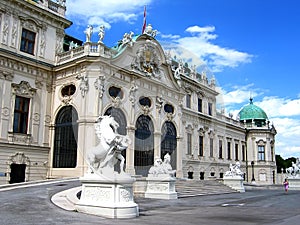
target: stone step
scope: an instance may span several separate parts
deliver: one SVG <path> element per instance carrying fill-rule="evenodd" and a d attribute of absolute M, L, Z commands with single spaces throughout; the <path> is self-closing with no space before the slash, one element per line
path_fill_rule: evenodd
<path fill-rule="evenodd" d="M 175 185 L 177 193 L 179 198 L 195 196 L 203 195 L 216 194 L 234 193 L 238 191 L 234 190 L 220 182 L 215 180 L 177 180 Z"/>

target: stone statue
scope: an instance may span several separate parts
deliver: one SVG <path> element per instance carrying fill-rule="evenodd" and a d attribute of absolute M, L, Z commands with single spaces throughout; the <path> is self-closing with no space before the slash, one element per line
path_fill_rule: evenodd
<path fill-rule="evenodd" d="M 93 32 L 93 26 L 92 25 L 88 25 L 84 33 L 86 34 L 86 42 L 90 42 L 91 40 L 91 36 Z"/>
<path fill-rule="evenodd" d="M 226 171 L 225 176 L 243 176 L 243 173 L 240 168 L 240 163 L 238 162 L 237 161 L 235 165 L 230 164 L 229 171 Z"/>
<path fill-rule="evenodd" d="M 99 174 L 110 175 L 114 173 L 114 165 L 120 160 L 120 173 L 124 175 L 124 162 L 125 160 L 121 153 L 123 150 L 127 149 L 130 141 L 128 137 L 117 133 L 117 129 L 119 125 L 112 116 L 101 116 L 96 120 L 95 128 L 96 134 L 100 142 L 97 146 L 87 151 L 87 159 L 89 166 L 89 173 L 94 173 Z"/>
<path fill-rule="evenodd" d="M 175 175 L 176 170 L 172 170 L 171 164 L 171 157 L 169 153 L 167 153 L 164 157 L 164 161 L 163 161 L 158 157 L 156 157 L 154 162 L 154 166 L 152 166 L 149 170 L 148 174 L 150 174 L 153 176 L 157 177 L 163 175 L 163 176 L 166 175 L 170 177 L 174 177 Z"/>
<path fill-rule="evenodd" d="M 298 157 L 296 160 L 296 163 L 292 162 L 292 166 L 286 169 L 286 173 L 290 176 L 294 176 L 294 177 L 300 174 L 300 161 Z"/>
<path fill-rule="evenodd" d="M 103 43 L 103 41 L 105 34 L 105 26 L 103 25 L 102 24 L 99 28 L 99 34 L 98 32 L 99 39 L 98 43 Z"/>
<path fill-rule="evenodd" d="M 158 31 L 157 30 L 153 30 L 151 23 L 150 25 L 149 23 L 145 29 L 144 34 L 146 34 L 153 37 L 154 39 L 156 36 Z"/>

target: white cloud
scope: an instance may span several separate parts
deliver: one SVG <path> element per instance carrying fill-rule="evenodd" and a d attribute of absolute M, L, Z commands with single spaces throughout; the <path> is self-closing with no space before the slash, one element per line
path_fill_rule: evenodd
<path fill-rule="evenodd" d="M 151 0 L 126 0 L 128 1 L 120 0 L 101 1 L 99 0 L 89 0 L 87 5 L 81 0 L 66 1 L 67 7 L 67 16 L 76 24 L 82 25 L 85 24 L 90 24 L 94 26 L 98 26 L 104 24 L 108 28 L 110 28 L 113 22 L 125 21 L 129 23 L 133 23 L 137 18 L 137 16 L 143 12 L 144 5 L 150 4 Z"/>
<path fill-rule="evenodd" d="M 214 26 L 207 26 L 203 27 L 197 26 L 192 26 L 184 30 L 192 35 L 190 36 L 180 37 L 172 39 L 172 43 L 176 46 L 180 46 L 181 49 L 185 49 L 189 52 L 193 52 L 197 57 L 204 61 L 213 72 L 221 72 L 224 68 L 229 67 L 233 68 L 238 66 L 243 63 L 250 63 L 253 56 L 251 54 L 233 49 L 222 47 L 213 43 L 213 42 L 218 36 L 214 34 L 215 28 Z M 171 36 L 176 37 L 175 35 L 165 35 L 161 38 L 167 38 Z M 180 56 L 185 62 L 185 58 L 181 55 Z"/>
<path fill-rule="evenodd" d="M 193 33 L 200 33 L 213 32 L 215 31 L 215 27 L 213 26 L 200 27 L 198 26 L 191 26 L 193 27 L 189 27 L 185 30 L 188 32 Z"/>

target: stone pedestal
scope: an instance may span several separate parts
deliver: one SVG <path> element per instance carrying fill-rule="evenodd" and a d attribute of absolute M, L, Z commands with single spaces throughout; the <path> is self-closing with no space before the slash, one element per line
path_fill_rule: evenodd
<path fill-rule="evenodd" d="M 289 190 L 300 190 L 300 176 L 295 176 L 297 177 L 287 177 L 289 184 Z"/>
<path fill-rule="evenodd" d="M 243 177 L 236 175 L 238 176 L 226 176 L 223 178 L 224 184 L 230 187 L 235 190 L 239 191 L 240 192 L 245 192 L 245 189 L 243 183 Z"/>
<path fill-rule="evenodd" d="M 76 209 L 80 212 L 104 217 L 109 218 L 133 218 L 139 215 L 138 205 L 134 202 L 133 197 L 133 191 L 132 187 L 135 180 L 126 174 L 122 176 L 114 174 L 112 177 L 106 177 L 94 174 L 84 175 L 80 180 L 82 184 L 82 189 L 81 196 L 79 201 L 76 205 Z"/>
<path fill-rule="evenodd" d="M 167 199 L 177 199 L 177 193 L 175 190 L 175 184 L 176 178 L 170 176 L 166 174 L 159 174 L 158 176 L 154 176 L 151 174 L 149 174 L 146 180 L 147 181 L 147 185 L 145 194 L 145 198 Z"/>

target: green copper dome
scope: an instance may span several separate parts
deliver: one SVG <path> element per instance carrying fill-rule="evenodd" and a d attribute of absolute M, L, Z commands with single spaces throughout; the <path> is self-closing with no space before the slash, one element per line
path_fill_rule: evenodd
<path fill-rule="evenodd" d="M 268 118 L 265 112 L 259 107 L 253 104 L 252 99 L 251 97 L 250 102 L 250 103 L 244 107 L 243 107 L 239 113 L 240 122 L 241 121 L 245 121 L 254 119 L 255 120 L 267 120 Z"/>

